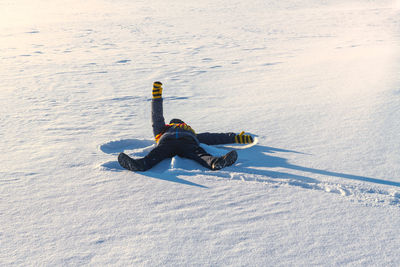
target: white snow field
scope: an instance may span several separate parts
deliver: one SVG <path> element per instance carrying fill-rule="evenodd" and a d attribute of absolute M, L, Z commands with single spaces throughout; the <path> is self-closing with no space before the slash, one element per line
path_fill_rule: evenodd
<path fill-rule="evenodd" d="M 125 0 L 51 1 L 1 0 L 0 8 L 0 266 L 374 266 L 400 266 L 400 0 L 259 0 L 245 1 L 212 0 L 131 1 Z M 162 162 L 150 171 L 139 173 L 125 171 L 117 164 L 117 156 L 122 150 L 134 157 L 144 156 L 154 145 L 150 117 L 151 84 L 157 80 L 164 82 L 164 108 L 166 120 L 182 118 L 198 132 L 248 132 L 258 137 L 258 145 L 238 150 L 239 158 L 236 164 L 220 171 L 212 172 L 189 160 L 177 157 Z M 227 146 L 203 146 L 212 153 L 220 156 L 232 148 Z"/>

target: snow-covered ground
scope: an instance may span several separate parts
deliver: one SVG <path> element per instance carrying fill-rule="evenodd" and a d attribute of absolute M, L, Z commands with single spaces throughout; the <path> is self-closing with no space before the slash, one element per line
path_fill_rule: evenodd
<path fill-rule="evenodd" d="M 102 266 L 106 265 L 183 266 L 399 266 L 400 258 L 400 0 L 323 0 L 255 1 L 217 0 L 128 1 L 124 0 L 52 1 L 2 0 L 0 7 L 0 266 Z M 151 86 L 156 79 L 164 83 L 165 119 L 182 118 L 198 132 L 248 132 L 258 136 L 259 143 L 251 148 L 240 149 L 237 165 L 213 173 L 186 159 L 173 158 L 144 173 L 127 172 L 119 167 L 116 158 L 121 150 L 135 157 L 142 156 L 154 145 L 150 120 Z M 203 146 L 213 154 L 225 154 L 229 147 Z"/>

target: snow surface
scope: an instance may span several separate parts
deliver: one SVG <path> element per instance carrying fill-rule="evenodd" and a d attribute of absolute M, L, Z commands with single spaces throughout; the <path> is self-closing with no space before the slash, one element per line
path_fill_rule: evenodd
<path fill-rule="evenodd" d="M 318 0 L 260 1 L 213 0 L 131 1 L 124 0 L 50 1 L 2 0 L 0 4 L 0 163 L 0 266 L 125 266 L 129 265 L 164 266 L 399 266 L 400 258 L 400 54 L 400 1 L 380 0 Z M 154 145 L 150 120 L 151 83 L 156 80 L 164 82 L 165 114 L 167 120 L 178 116 L 186 121 L 198 132 L 246 131 L 258 136 L 259 144 L 240 150 L 237 165 L 213 173 L 188 160 L 179 158 L 164 161 L 146 173 L 134 173 L 123 170 L 115 160 L 121 150 L 135 157 L 143 156 Z M 216 155 L 225 154 L 229 147 L 203 146 Z"/>

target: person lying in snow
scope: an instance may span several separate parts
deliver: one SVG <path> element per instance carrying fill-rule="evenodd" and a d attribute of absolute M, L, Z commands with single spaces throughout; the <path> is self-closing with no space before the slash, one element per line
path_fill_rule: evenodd
<path fill-rule="evenodd" d="M 124 153 L 120 153 L 118 157 L 118 162 L 124 168 L 133 171 L 144 171 L 148 170 L 166 158 L 171 158 L 177 155 L 181 157 L 191 159 L 199 163 L 203 166 L 211 170 L 219 170 L 223 168 L 234 164 L 238 157 L 237 153 L 234 149 L 221 157 L 215 157 L 205 151 L 199 144 L 202 143 L 209 145 L 236 143 L 244 144 L 253 143 L 253 138 L 249 135 L 231 133 L 200 133 L 196 134 L 194 130 L 182 120 L 178 119 L 173 119 L 166 125 L 163 113 L 162 83 L 157 81 L 153 83 L 152 114 L 152 124 L 154 136 L 157 143 L 156 147 L 149 152 L 144 158 L 133 159 Z"/>

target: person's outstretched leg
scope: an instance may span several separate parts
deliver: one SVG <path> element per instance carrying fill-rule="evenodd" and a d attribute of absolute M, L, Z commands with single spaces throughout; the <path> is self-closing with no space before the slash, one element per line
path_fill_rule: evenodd
<path fill-rule="evenodd" d="M 230 166 L 236 162 L 238 156 L 236 151 L 230 151 L 225 155 L 221 157 L 217 157 L 213 156 L 207 152 L 201 147 L 198 144 L 190 142 L 185 142 L 182 145 L 178 155 L 187 158 L 191 159 L 197 162 L 203 166 L 209 169 L 214 170 L 219 170 L 225 167 Z"/>
<path fill-rule="evenodd" d="M 145 167 L 144 162 L 144 158 L 138 159 L 133 159 L 127 155 L 125 153 L 121 152 L 118 157 L 118 161 L 121 166 L 126 169 L 132 171 L 146 171 L 148 168 Z"/>
<path fill-rule="evenodd" d="M 124 153 L 120 153 L 118 157 L 118 161 L 121 166 L 126 169 L 133 171 L 145 171 L 150 169 L 157 164 L 166 158 L 170 158 L 176 155 L 176 148 L 174 144 L 170 144 L 166 142 L 156 146 L 153 150 L 149 151 L 151 152 L 143 158 L 133 159 Z"/>

